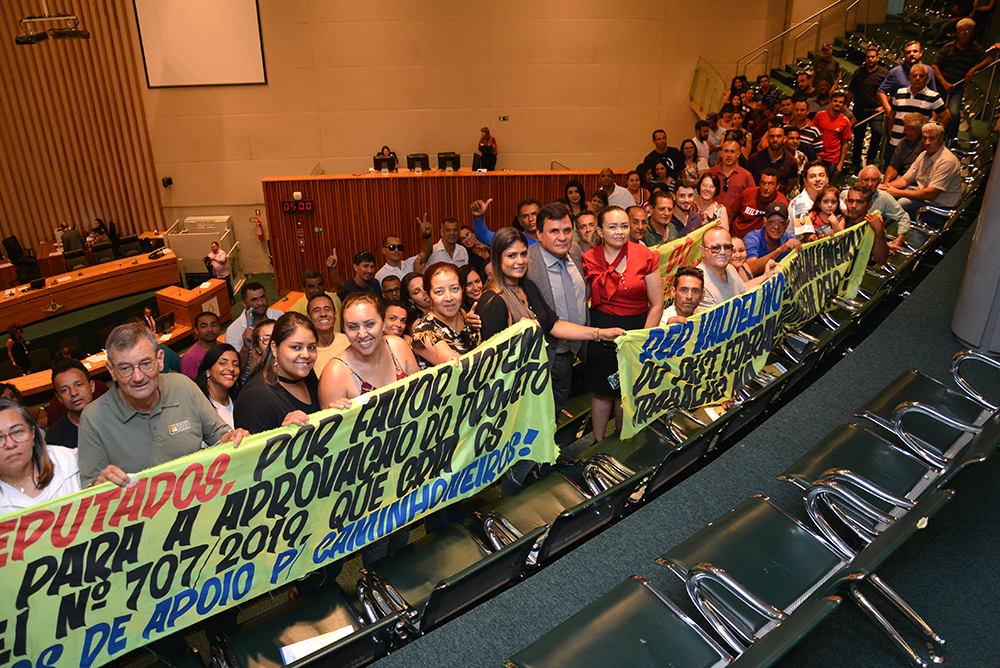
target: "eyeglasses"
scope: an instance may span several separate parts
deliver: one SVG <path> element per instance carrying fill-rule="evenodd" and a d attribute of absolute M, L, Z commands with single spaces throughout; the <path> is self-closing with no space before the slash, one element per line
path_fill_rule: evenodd
<path fill-rule="evenodd" d="M 390 251 L 402 251 L 404 248 L 403 244 L 388 244 L 386 248 Z"/>
<path fill-rule="evenodd" d="M 724 180 L 723 188 L 723 192 L 728 192 L 730 177 L 725 177 Z"/>
<path fill-rule="evenodd" d="M 703 248 L 713 253 L 718 254 L 729 252 L 733 251 L 733 244 L 718 244 L 711 246 L 703 246 Z"/>
<path fill-rule="evenodd" d="M 271 338 L 271 335 L 262 335 L 258 338 L 261 342 L 266 344 L 270 342 Z"/>
<path fill-rule="evenodd" d="M 32 430 L 25 426 L 16 426 L 6 434 L 0 434 L 0 444 L 6 444 L 8 435 L 15 443 L 24 443 L 31 440 L 33 436 Z"/>
<path fill-rule="evenodd" d="M 116 365 L 115 368 L 117 373 L 124 377 L 131 377 L 134 373 L 135 369 L 138 368 L 144 375 L 148 375 L 153 369 L 157 361 L 147 359 L 142 361 L 136 366 L 129 364 Z"/>

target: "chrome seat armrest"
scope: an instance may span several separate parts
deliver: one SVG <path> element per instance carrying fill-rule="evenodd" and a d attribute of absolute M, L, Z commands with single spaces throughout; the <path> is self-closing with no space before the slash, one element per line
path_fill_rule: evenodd
<path fill-rule="evenodd" d="M 981 432 L 981 427 L 959 420 L 929 405 L 914 401 L 901 403 L 893 412 L 892 421 L 892 429 L 896 434 L 912 451 L 917 457 L 938 471 L 944 471 L 948 466 L 949 460 L 927 449 L 913 435 L 908 432 L 903 424 L 904 418 L 910 414 L 923 414 L 957 430 L 975 434 Z"/>
<path fill-rule="evenodd" d="M 999 407 L 988 400 L 976 390 L 972 386 L 964 377 L 960 372 L 960 368 L 963 363 L 970 360 L 974 360 L 982 362 L 995 368 L 1000 369 L 1000 360 L 974 350 L 966 350 L 960 352 L 953 357 L 952 362 L 952 376 L 957 385 L 974 400 L 986 408 L 991 411 L 997 411 Z"/>

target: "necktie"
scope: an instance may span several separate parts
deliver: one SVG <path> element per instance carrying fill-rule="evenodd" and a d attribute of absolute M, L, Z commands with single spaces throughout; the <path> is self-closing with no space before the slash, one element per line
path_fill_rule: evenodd
<path fill-rule="evenodd" d="M 580 324 L 581 320 L 577 300 L 576 290 L 572 279 L 570 275 L 571 270 L 579 273 L 570 258 L 563 258 L 561 262 L 563 270 L 560 272 L 562 278 L 564 298 L 566 302 L 566 307 L 567 317 L 569 321 Z M 573 353 L 577 353 L 580 349 L 581 345 L 579 341 L 569 341 L 569 348 Z"/>

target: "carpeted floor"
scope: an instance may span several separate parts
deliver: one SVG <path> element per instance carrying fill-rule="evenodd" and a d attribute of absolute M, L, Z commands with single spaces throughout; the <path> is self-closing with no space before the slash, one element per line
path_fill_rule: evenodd
<path fill-rule="evenodd" d="M 862 344 L 814 384 L 712 464 L 538 574 L 378 663 L 382 666 L 495 666 L 634 573 L 651 578 L 675 601 L 692 610 L 680 582 L 664 568 L 655 564 L 654 559 L 752 494 L 764 493 L 792 511 L 801 506 L 795 490 L 775 477 L 853 412 L 858 406 L 904 370 L 916 368 L 943 381 L 949 379 L 949 358 L 964 346 L 950 333 L 950 320 L 972 238 L 971 230 L 898 308 Z M 1000 620 L 996 594 L 1000 589 L 1000 563 L 992 527 L 1000 505 L 995 463 L 957 481 L 963 486 L 953 502 L 882 569 L 882 574 L 949 642 L 948 665 L 967 667 L 994 666 L 1000 643 L 993 629 Z M 879 668 L 905 664 L 887 639 L 853 605 L 845 605 L 780 665 L 793 666 Z"/>

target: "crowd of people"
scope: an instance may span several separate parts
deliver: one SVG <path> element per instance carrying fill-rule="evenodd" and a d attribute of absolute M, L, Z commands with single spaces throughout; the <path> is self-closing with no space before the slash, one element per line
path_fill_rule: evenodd
<path fill-rule="evenodd" d="M 304 424 L 317 410 L 347 408 L 355 398 L 465 354 L 521 320 L 535 321 L 545 333 L 556 416 L 564 408 L 576 380 L 591 394 L 594 437 L 598 442 L 622 422 L 615 339 L 627 331 L 672 325 L 756 287 L 777 272 L 779 260 L 804 244 L 866 221 L 875 234 L 874 261 L 882 264 L 902 243 L 916 208 L 928 202 L 951 207 L 961 195 L 958 160 L 945 145 L 952 117 L 934 82 L 950 91 L 959 70 L 969 63 L 968 75 L 983 64 L 962 20 L 956 37 L 928 69 L 918 43 L 906 44 L 902 65 L 886 71 L 873 50 L 841 91 L 842 72 L 827 48 L 812 72 L 799 77 L 796 95 L 784 100 L 763 75 L 755 87 L 737 77 L 720 111 L 695 124 L 693 136 L 672 148 L 662 128 L 652 133 L 653 149 L 636 168 L 621 174 L 605 168 L 592 194 L 577 179 L 567 181 L 562 199 L 544 204 L 529 196 L 518 203 L 512 224 L 489 227 L 491 199 L 471 201 L 467 222 L 447 217 L 437 229 L 426 216 L 416 219 L 422 245 L 409 255 L 399 232 L 383 238 L 379 254 L 364 250 L 352 257 L 350 279 L 342 280 L 335 251 L 327 258 L 325 271 L 306 270 L 301 281 L 305 299 L 286 313 L 272 308 L 264 285 L 247 281 L 239 292 L 243 310 L 222 334 L 218 315 L 206 312 L 194 318 L 195 344 L 180 358 L 179 373 L 168 373 L 165 351 L 146 321 L 137 318 L 114 329 L 105 342 L 112 388 L 91 379 L 88 369 L 72 356 L 58 360 L 51 374 L 60 416 L 45 425 L 23 407 L 16 389 L 0 399 L 0 513 L 22 508 L 99 482 L 127 485 L 137 472 L 193 452 L 278 427 Z M 657 246 L 705 227 L 698 264 L 678 270 L 670 285 L 661 285 Z M 884 174 L 873 164 L 850 164 L 849 143 L 854 138 L 854 162 L 871 159 L 859 146 L 860 131 L 871 129 L 873 145 L 881 132 L 870 114 L 885 109 L 893 155 Z M 7 343 L 9 356 L 22 365 L 26 343 L 18 326 Z M 832 184 L 850 170 L 858 180 L 842 190 Z M 508 480 L 521 485 L 526 469 L 515 466 Z"/>

